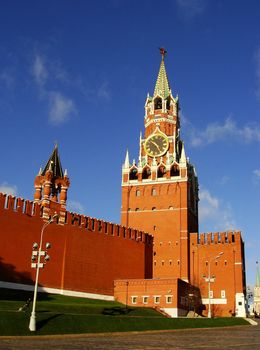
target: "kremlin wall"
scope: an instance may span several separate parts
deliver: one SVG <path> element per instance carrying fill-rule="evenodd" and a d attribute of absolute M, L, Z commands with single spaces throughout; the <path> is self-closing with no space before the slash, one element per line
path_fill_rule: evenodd
<path fill-rule="evenodd" d="M 48 252 L 52 260 L 43 264 L 39 281 L 40 287 L 49 292 L 111 300 L 115 299 L 124 304 L 131 306 L 154 307 L 172 317 L 186 316 L 189 311 L 209 317 L 218 316 L 245 316 L 246 303 L 244 242 L 240 231 L 232 231 L 216 233 L 198 233 L 198 212 L 199 190 L 197 173 L 186 154 L 180 135 L 179 98 L 172 95 L 165 67 L 165 50 L 161 49 L 162 58 L 153 95 L 146 98 L 144 122 L 145 130 L 144 137 L 140 134 L 138 161 L 131 161 L 127 151 L 122 170 L 122 196 L 121 225 L 116 224 L 70 212 L 66 208 L 67 198 L 70 182 L 67 171 L 63 172 L 56 145 L 44 169 L 39 171 L 34 184 L 35 192 L 33 201 L 17 198 L 0 193 L 0 287 L 34 290 L 35 270 L 31 267 L 32 247 L 34 242 L 39 243 L 40 236 L 44 229 L 43 244 L 50 242 L 52 247 Z M 56 212 L 59 216 L 50 224 L 50 219 Z"/>
<path fill-rule="evenodd" d="M 113 296 L 114 280 L 125 278 L 152 278 L 151 268 L 152 246 L 152 237 L 145 233 L 137 230 L 122 227 L 118 225 L 87 217 L 82 215 L 66 212 L 65 221 L 62 225 L 55 221 L 44 230 L 44 242 L 50 242 L 52 247 L 49 252 L 51 259 L 45 266 L 40 275 L 40 285 L 58 290 L 62 293 L 67 293 L 64 291 L 82 292 L 109 296 Z M 41 230 L 43 223 L 41 206 L 30 201 L 5 195 L 0 193 L 0 226 L 1 230 L 0 261 L 0 271 L 1 281 L 33 285 L 35 276 L 35 270 L 31 268 L 32 243 L 39 242 Z"/>

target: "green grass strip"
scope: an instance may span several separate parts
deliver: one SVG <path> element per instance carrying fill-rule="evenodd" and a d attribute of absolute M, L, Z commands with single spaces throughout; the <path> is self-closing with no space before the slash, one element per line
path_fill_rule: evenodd
<path fill-rule="evenodd" d="M 153 309 L 145 308 L 127 308 L 123 305 L 116 302 L 69 297 L 60 295 L 54 295 L 39 293 L 36 310 L 37 320 L 37 332 L 30 332 L 28 328 L 31 309 L 29 309 L 24 312 L 17 311 L 33 293 L 0 289 L 0 335 L 39 335 L 62 334 L 98 333 L 113 332 L 141 331 L 156 330 L 169 330 L 189 328 L 221 327 L 225 326 L 249 325 L 244 319 L 238 318 L 216 318 L 212 319 L 202 318 L 191 319 L 189 318 L 180 318 L 174 319 L 165 317 Z"/>

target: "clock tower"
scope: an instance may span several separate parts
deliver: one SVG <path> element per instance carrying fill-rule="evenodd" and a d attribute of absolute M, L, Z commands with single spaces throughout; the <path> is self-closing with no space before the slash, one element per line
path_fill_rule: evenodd
<path fill-rule="evenodd" d="M 169 84 L 165 66 L 165 59 L 166 51 L 161 47 L 161 62 L 153 96 L 148 95 L 145 102 L 145 111 L 144 122 L 145 130 L 144 137 L 140 134 L 138 161 L 130 162 L 128 151 L 126 155 L 122 170 L 122 193 L 121 224 L 125 226 L 140 229 L 151 233 L 154 237 L 153 278 L 180 278 L 189 282 L 189 236 L 191 232 L 198 232 L 198 183 L 195 169 L 185 154 L 184 144 L 180 137 L 179 98 L 173 96 Z"/>

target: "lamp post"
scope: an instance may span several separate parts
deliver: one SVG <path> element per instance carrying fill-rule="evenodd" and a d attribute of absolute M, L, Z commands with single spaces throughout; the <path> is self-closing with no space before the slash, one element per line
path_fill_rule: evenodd
<path fill-rule="evenodd" d="M 211 282 L 214 282 L 215 280 L 215 276 L 211 276 L 211 262 L 214 261 L 215 261 L 221 257 L 224 253 L 222 252 L 221 251 L 218 255 L 213 258 L 209 260 L 208 265 L 208 276 L 206 277 L 204 277 L 206 282 L 208 283 L 208 318 L 210 318 L 212 317 L 211 308 L 211 298 L 210 294 L 211 288 Z"/>
<path fill-rule="evenodd" d="M 38 244 L 36 243 L 33 244 L 32 261 L 31 267 L 36 268 L 36 274 L 34 292 L 33 303 L 32 310 L 30 318 L 29 329 L 31 331 L 36 331 L 36 311 L 35 313 L 37 294 L 38 284 L 39 274 L 39 270 L 44 267 L 44 263 L 41 263 L 41 257 L 44 256 L 44 260 L 47 261 L 50 259 L 49 255 L 46 255 L 46 251 L 42 251 L 42 247 L 43 235 L 44 231 L 48 225 L 52 223 L 54 219 L 58 217 L 58 214 L 54 214 L 48 221 L 43 224 L 41 231 L 39 249 L 38 251 Z M 50 243 L 46 243 L 46 249 L 48 249 L 51 247 Z M 33 262 L 37 259 L 37 263 Z"/>

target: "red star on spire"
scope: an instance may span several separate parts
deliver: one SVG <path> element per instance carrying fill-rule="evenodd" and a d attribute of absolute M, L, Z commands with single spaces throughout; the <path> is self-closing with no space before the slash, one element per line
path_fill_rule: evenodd
<path fill-rule="evenodd" d="M 162 59 L 164 59 L 164 58 L 167 53 L 167 52 L 162 46 L 161 48 L 159 48 L 161 56 L 162 54 Z"/>

